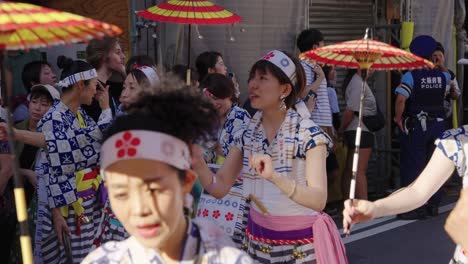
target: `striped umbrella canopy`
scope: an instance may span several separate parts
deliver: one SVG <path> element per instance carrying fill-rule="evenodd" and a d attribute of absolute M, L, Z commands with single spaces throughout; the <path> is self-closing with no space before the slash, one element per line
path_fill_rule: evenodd
<path fill-rule="evenodd" d="M 427 67 L 433 68 L 435 66 L 427 60 L 405 51 L 385 43 L 369 39 L 360 39 L 356 40 L 348 41 L 326 46 L 305 52 L 300 55 L 302 59 L 314 61 L 328 65 L 332 65 L 340 67 L 351 68 L 384 70 L 407 69 L 413 69 Z"/>
<path fill-rule="evenodd" d="M 427 60 L 405 51 L 382 42 L 376 41 L 368 38 L 369 28 L 363 39 L 348 41 L 326 46 L 305 52 L 300 54 L 300 58 L 306 60 L 339 67 L 360 69 L 363 70 L 363 77 L 359 107 L 358 126 L 356 130 L 354 154 L 353 158 L 352 175 L 350 186 L 350 199 L 355 199 L 355 194 L 357 171 L 359 157 L 360 141 L 362 131 L 363 105 L 365 90 L 365 84 L 367 80 L 368 74 L 367 70 L 371 69 L 380 70 L 408 69 L 429 68 L 434 68 L 433 64 Z"/>
<path fill-rule="evenodd" d="M 115 36 L 119 35 L 123 32 L 119 27 L 88 18 L 69 13 L 25 3 L 0 2 L 0 50 L 25 50 L 44 47 L 82 42 L 86 42 L 94 38 L 101 38 L 105 36 Z"/>
<path fill-rule="evenodd" d="M 199 0 L 169 0 L 169 1 L 149 8 L 145 10 L 137 12 L 137 15 L 150 20 L 164 22 L 169 22 L 183 24 L 212 25 L 229 24 L 234 24 L 242 21 L 241 17 L 228 11 L 221 7 L 216 5 L 209 1 Z"/>
<path fill-rule="evenodd" d="M 209 1 L 199 0 L 171 0 L 157 5 L 136 13 L 139 16 L 149 20 L 164 22 L 183 24 L 188 24 L 188 36 L 187 59 L 187 72 L 186 81 L 187 85 L 190 85 L 190 77 L 191 73 L 190 70 L 191 34 L 191 25 L 210 25 L 233 24 L 243 21 L 241 17 L 224 9 L 224 8 L 218 6 Z"/>

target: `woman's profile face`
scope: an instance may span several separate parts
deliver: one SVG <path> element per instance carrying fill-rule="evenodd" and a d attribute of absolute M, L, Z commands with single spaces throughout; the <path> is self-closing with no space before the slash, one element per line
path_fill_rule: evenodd
<path fill-rule="evenodd" d="M 125 55 L 121 48 L 121 46 L 117 43 L 116 43 L 109 53 L 106 61 L 105 66 L 114 71 L 121 73 L 125 73 Z"/>
<path fill-rule="evenodd" d="M 211 73 L 217 73 L 222 74 L 226 76 L 227 74 L 227 68 L 224 63 L 223 58 L 220 56 L 218 56 L 217 61 L 213 70 Z"/>
<path fill-rule="evenodd" d="M 137 101 L 139 95 L 142 91 L 142 88 L 138 83 L 134 75 L 132 74 L 128 74 L 127 78 L 125 80 L 124 84 L 124 88 L 122 92 L 120 97 L 120 101 L 124 109 L 128 109 L 129 106 L 133 103 Z"/>

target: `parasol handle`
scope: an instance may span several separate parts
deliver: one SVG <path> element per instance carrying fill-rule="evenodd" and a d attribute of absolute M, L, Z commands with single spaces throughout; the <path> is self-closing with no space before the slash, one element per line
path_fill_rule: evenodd
<path fill-rule="evenodd" d="M 13 139 L 9 136 L 8 139 L 8 143 L 11 153 L 14 157 L 13 162 L 13 172 L 15 188 L 14 189 L 15 204 L 17 215 L 17 219 L 20 229 L 20 243 L 23 263 L 28 264 L 33 264 L 33 259 L 31 239 L 29 232 L 27 210 L 24 186 L 23 185 L 23 180 L 19 174 L 18 165 L 18 160 L 15 151 Z M 6 52 L 2 51 L 0 54 L 0 63 L 2 96 L 6 97 L 4 101 L 6 108 L 6 119 L 8 130 L 8 135 L 12 135 L 13 135 L 13 130 L 11 112 L 12 98 L 13 100 L 12 91 L 12 87 L 7 87 L 5 80 L 5 60 Z"/>
<path fill-rule="evenodd" d="M 359 152 L 361 139 L 362 129 L 362 118 L 363 114 L 362 112 L 363 108 L 363 104 L 365 92 L 365 84 L 367 80 L 368 73 L 368 69 L 362 69 L 366 71 L 362 73 L 364 77 L 362 83 L 360 101 L 359 107 L 358 126 L 356 130 L 355 145 L 355 147 L 353 157 L 352 174 L 352 178 L 350 183 L 350 187 L 349 198 L 351 201 L 351 206 L 353 203 L 353 199 L 355 199 L 356 180 L 357 174 L 358 165 L 359 157 Z"/>
<path fill-rule="evenodd" d="M 190 61 L 191 55 L 190 57 L 191 49 L 191 24 L 188 24 L 188 41 L 187 64 L 187 71 L 186 82 L 187 86 L 190 86 L 191 82 L 191 72 L 190 68 L 191 60 Z"/>

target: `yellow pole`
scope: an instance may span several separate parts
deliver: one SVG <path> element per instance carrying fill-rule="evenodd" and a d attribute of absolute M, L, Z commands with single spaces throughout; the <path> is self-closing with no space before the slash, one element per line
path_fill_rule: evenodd
<path fill-rule="evenodd" d="M 457 104 L 457 100 L 452 100 L 453 109 L 452 112 L 452 118 L 453 128 L 458 128 L 458 115 Z"/>

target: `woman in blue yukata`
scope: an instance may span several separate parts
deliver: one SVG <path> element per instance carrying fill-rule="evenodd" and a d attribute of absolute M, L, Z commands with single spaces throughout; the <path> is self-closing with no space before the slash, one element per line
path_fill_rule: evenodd
<path fill-rule="evenodd" d="M 126 236 L 126 232 L 112 216 L 112 212 L 109 207 L 104 207 L 107 198 L 102 180 L 97 169 L 103 131 L 110 125 L 112 118 L 107 89 L 97 90 L 97 74 L 95 69 L 87 63 L 82 61 L 74 61 L 61 55 L 58 59 L 58 66 L 63 69 L 60 83 L 63 93 L 60 100 L 56 100 L 54 104 L 39 122 L 37 126 L 37 132 L 21 130 L 14 130 L 15 140 L 37 146 L 42 148 L 39 154 L 35 171 L 38 178 L 37 188 L 38 198 L 37 227 L 35 237 L 35 263 L 79 263 L 90 251 L 104 240 L 123 240 Z M 93 97 L 97 99 L 102 110 L 97 124 L 79 106 L 83 104 L 91 104 Z"/>
<path fill-rule="evenodd" d="M 432 195 L 438 191 L 442 186 L 451 176 L 455 168 L 459 176 L 463 178 L 463 189 L 461 199 L 466 197 L 468 185 L 468 171 L 467 167 L 468 161 L 468 126 L 466 125 L 459 128 L 446 131 L 435 142 L 436 147 L 430 160 L 422 172 L 413 183 L 408 186 L 398 190 L 388 197 L 373 202 L 365 200 L 354 199 L 352 205 L 349 199 L 345 203 L 345 207 L 343 211 L 343 223 L 344 231 L 347 233 L 354 224 L 371 220 L 375 218 L 407 212 L 419 207 L 426 203 Z M 452 264 L 463 264 L 468 263 L 468 252 L 460 244 L 456 248 L 454 256 L 450 262 Z M 447 221 L 446 228 L 449 233 L 456 242 L 463 242 L 456 232 L 464 231 L 458 226 L 453 227 L 454 216 L 450 215 Z M 461 244 L 466 246 L 467 242 Z M 466 233 L 462 235 L 466 237 Z"/>
<path fill-rule="evenodd" d="M 222 74 L 216 73 L 211 73 L 206 76 L 200 85 L 204 94 L 217 110 L 220 128 L 215 141 L 206 143 L 204 147 L 205 162 L 216 168 L 223 164 L 235 139 L 241 136 L 249 124 L 251 117 L 247 111 L 234 104 L 237 103 L 236 90 L 231 79 Z M 206 192 L 198 199 L 201 196 L 197 190 L 202 188 L 198 180 L 195 185 L 193 193 L 195 198 L 195 203 L 194 208 L 197 217 L 207 218 L 218 223 L 227 234 L 232 235 L 232 233 L 235 222 L 220 216 L 219 211 L 224 215 L 228 212 L 238 215 L 238 211 L 232 211 L 235 207 L 231 205 L 238 203 L 239 198 L 242 194 L 242 181 L 240 176 L 238 180 L 231 189 L 228 195 L 224 197 L 224 202 L 217 201 L 217 206 L 213 209 L 213 203 L 216 199 Z M 216 213 L 204 214 L 205 209 Z M 198 206 L 198 200 L 200 201 Z"/>
<path fill-rule="evenodd" d="M 252 118 L 244 134 L 235 141 L 223 165 L 215 175 L 209 170 L 199 146 L 193 146 L 194 160 L 192 164 L 206 190 L 215 197 L 222 198 L 228 193 L 242 171 L 243 195 L 246 202 L 243 209 L 243 219 L 237 224 L 233 239 L 258 263 L 347 263 L 344 247 L 335 224 L 329 216 L 321 212 L 325 206 L 327 197 L 327 184 L 325 160 L 331 140 L 310 118 L 310 114 L 302 101 L 297 100 L 305 86 L 304 71 L 298 60 L 280 51 L 273 50 L 256 62 L 250 71 L 248 87 L 249 98 L 253 107 L 259 110 Z"/>
<path fill-rule="evenodd" d="M 191 205 L 187 198 L 197 175 L 190 169 L 191 158 L 189 145 L 194 141 L 208 139 L 217 126 L 217 117 L 214 107 L 197 93 L 188 89 L 177 89 L 169 91 L 163 91 L 155 95 L 141 96 L 133 111 L 127 115 L 118 117 L 108 130 L 101 151 L 101 168 L 109 193 L 109 198 L 116 215 L 131 236 L 123 241 L 106 243 L 86 257 L 83 263 L 127 263 L 131 264 L 149 263 L 153 264 L 162 263 L 235 263 L 240 264 L 253 262 L 246 254 L 236 248 L 233 242 L 213 223 L 200 220 L 192 220 L 184 213 Z"/>
<path fill-rule="evenodd" d="M 205 160 L 207 163 L 222 164 L 226 156 L 228 155 L 231 144 L 234 142 L 234 138 L 242 134 L 250 121 L 250 116 L 247 111 L 235 105 L 237 99 L 234 84 L 229 78 L 222 74 L 217 73 L 207 74 L 200 85 L 203 90 L 203 92 L 216 108 L 220 122 L 221 127 L 218 133 L 217 142 L 211 146 L 205 153 Z"/>

